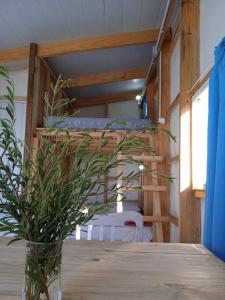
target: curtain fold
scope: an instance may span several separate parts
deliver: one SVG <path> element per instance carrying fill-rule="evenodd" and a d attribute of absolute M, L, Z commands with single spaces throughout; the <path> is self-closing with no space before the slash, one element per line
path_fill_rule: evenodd
<path fill-rule="evenodd" d="M 207 169 L 206 196 L 205 221 L 204 232 L 204 245 L 217 256 L 225 261 L 225 37 L 215 49 L 214 55 L 215 57 L 215 63 L 209 81 L 209 102 L 208 125 L 208 146 Z"/>

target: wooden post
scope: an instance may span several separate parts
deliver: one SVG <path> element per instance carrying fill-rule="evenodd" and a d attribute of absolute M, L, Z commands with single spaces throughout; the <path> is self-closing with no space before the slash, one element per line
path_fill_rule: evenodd
<path fill-rule="evenodd" d="M 161 53 L 162 61 L 161 80 L 162 84 L 161 89 L 161 117 L 165 119 L 165 124 L 159 126 L 162 128 L 169 129 L 169 123 L 166 117 L 170 102 L 170 60 L 169 58 L 170 54 L 171 42 L 169 41 L 163 43 Z M 158 140 L 159 154 L 163 156 L 164 159 L 162 163 L 158 164 L 158 169 L 160 173 L 165 174 L 170 174 L 170 168 L 167 161 L 170 156 L 170 147 L 169 140 L 163 132 L 159 132 L 158 136 Z M 170 183 L 163 178 L 159 177 L 159 181 L 160 185 L 167 185 L 167 192 L 163 192 L 160 194 L 162 213 L 163 217 L 169 215 L 170 209 Z M 170 242 L 170 223 L 163 223 L 164 242 Z"/>
<path fill-rule="evenodd" d="M 194 199 L 192 192 L 191 163 L 192 165 L 191 156 L 191 98 L 188 92 L 199 77 L 199 0 L 182 0 L 181 15 L 181 50 L 180 79 L 180 221 L 180 242 L 197 243 L 200 241 L 200 203 Z"/>
<path fill-rule="evenodd" d="M 147 90 L 147 104 L 148 118 L 153 121 L 157 120 L 156 119 L 155 112 L 154 93 L 155 95 L 155 80 L 156 79 L 152 78 L 148 85 Z"/>
<path fill-rule="evenodd" d="M 32 125 L 33 108 L 34 96 L 34 90 L 35 64 L 35 60 L 37 52 L 37 45 L 35 44 L 30 44 L 29 55 L 29 61 L 28 78 L 28 82 L 27 101 L 26 118 L 25 135 L 26 141 L 29 147 L 30 146 L 32 145 L 33 130 Z M 29 156 L 29 151 L 25 147 L 24 152 L 24 159 L 27 159 Z"/>

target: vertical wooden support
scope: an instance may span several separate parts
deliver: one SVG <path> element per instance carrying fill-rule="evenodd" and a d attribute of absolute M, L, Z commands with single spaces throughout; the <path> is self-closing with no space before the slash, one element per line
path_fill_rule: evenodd
<path fill-rule="evenodd" d="M 26 119 L 25 136 L 27 144 L 30 146 L 32 145 L 33 129 L 33 125 L 32 121 L 33 113 L 34 93 L 35 69 L 35 60 L 37 52 L 37 45 L 35 44 L 30 44 L 29 57 L 28 81 L 27 102 L 26 115 Z M 24 154 L 24 159 L 27 159 L 29 156 L 29 152 L 25 147 Z"/>
<path fill-rule="evenodd" d="M 167 113 L 170 103 L 170 60 L 169 58 L 170 54 L 171 42 L 169 41 L 162 44 L 161 55 L 162 61 L 161 80 L 162 84 L 161 89 L 161 115 L 165 120 L 165 124 L 160 125 L 161 128 L 169 128 L 169 123 L 166 117 Z M 159 154 L 163 156 L 164 160 L 158 167 L 159 172 L 163 174 L 170 174 L 170 168 L 168 164 L 167 165 L 167 160 L 170 156 L 170 147 L 169 140 L 163 132 L 159 132 L 158 136 L 158 140 Z M 160 195 L 161 197 L 162 215 L 168 215 L 170 211 L 170 183 L 166 180 L 162 178 L 159 178 L 160 185 L 167 185 L 167 192 L 162 192 Z M 164 239 L 166 243 L 170 241 L 170 223 L 164 223 L 163 227 Z"/>
<path fill-rule="evenodd" d="M 143 208 L 145 217 L 146 216 L 152 216 L 153 214 L 153 193 L 150 191 L 144 193 L 144 206 Z M 152 174 L 150 172 L 146 172 L 143 177 L 144 181 L 143 185 L 146 186 L 151 185 L 152 178 Z M 149 135 L 149 137 L 148 141 L 149 145 L 154 146 L 153 136 L 151 135 Z M 146 166 L 151 170 L 151 165 L 149 162 L 145 162 Z"/>
<path fill-rule="evenodd" d="M 161 217 L 162 216 L 161 207 L 160 196 L 160 192 L 158 191 L 154 191 L 153 194 L 153 216 L 157 216 Z M 157 242 L 163 242 L 163 233 L 162 222 L 154 222 L 153 227 L 154 231 L 153 240 Z M 151 162 L 151 170 L 153 171 L 152 178 L 152 185 L 154 186 L 158 186 L 158 177 L 157 173 L 158 171 L 156 162 Z"/>
<path fill-rule="evenodd" d="M 182 0 L 181 15 L 181 44 L 180 85 L 180 221 L 180 242 L 197 243 L 200 241 L 200 203 L 193 198 L 192 193 L 191 166 L 191 99 L 188 92 L 199 77 L 199 0 Z"/>
<path fill-rule="evenodd" d="M 146 93 L 147 99 L 147 104 L 148 118 L 153 121 L 155 121 L 156 120 L 155 111 L 154 95 L 155 91 L 155 82 L 154 78 L 152 78 L 148 85 L 147 90 L 147 95 Z"/>

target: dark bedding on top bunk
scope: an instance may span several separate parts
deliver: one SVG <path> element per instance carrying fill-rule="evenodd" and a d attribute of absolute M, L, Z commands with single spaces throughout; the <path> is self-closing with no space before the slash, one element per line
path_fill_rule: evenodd
<path fill-rule="evenodd" d="M 140 130 L 146 128 L 150 128 L 152 125 L 152 121 L 145 119 L 133 119 L 119 118 L 121 119 L 113 118 L 90 118 L 84 117 L 86 118 L 68 117 L 44 117 L 44 123 L 45 127 L 51 127 L 53 126 L 59 128 L 75 129 L 82 130 L 88 129 L 91 130 L 101 130 L 105 129 L 116 130 Z"/>

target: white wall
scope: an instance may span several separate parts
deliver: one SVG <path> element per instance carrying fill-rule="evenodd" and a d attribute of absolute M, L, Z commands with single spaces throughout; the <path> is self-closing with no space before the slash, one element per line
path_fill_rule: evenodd
<path fill-rule="evenodd" d="M 139 117 L 139 112 L 138 105 L 136 100 L 132 100 L 134 101 L 128 101 L 112 103 L 108 104 L 108 117 L 111 118 L 134 118 L 138 119 Z M 106 113 L 106 109 L 105 105 L 98 105 L 96 106 L 92 106 L 80 108 L 78 110 L 79 112 L 77 116 L 81 117 L 104 118 Z"/>
<path fill-rule="evenodd" d="M 222 39 L 225 35 L 225 16 L 224 18 L 225 10 L 225 0 L 200 0 L 200 73 L 201 75 L 208 71 L 213 64 L 214 60 L 214 47 L 218 45 L 218 44 Z"/>
<path fill-rule="evenodd" d="M 120 102 L 114 103 L 110 103 L 108 106 L 108 117 L 115 118 L 134 118 L 138 119 L 139 117 L 139 115 L 138 104 L 136 100 L 132 100 L 130 101 Z"/>
<path fill-rule="evenodd" d="M 19 96 L 26 97 L 27 95 L 28 74 L 28 70 L 26 69 L 23 70 L 10 72 L 9 73 L 10 77 L 13 81 L 15 90 L 15 96 Z M 0 82 L 0 95 L 4 95 L 6 92 L 6 87 L 5 82 L 1 77 Z"/>
<path fill-rule="evenodd" d="M 25 132 L 26 110 L 26 101 L 22 98 L 27 96 L 28 72 L 28 71 L 29 70 L 25 69 L 23 70 L 9 72 L 10 77 L 13 81 L 14 84 L 15 96 L 20 97 L 24 101 L 17 100 L 19 101 L 15 101 L 16 117 L 16 123 L 15 128 L 17 135 L 17 137 L 21 139 L 22 141 L 25 137 Z M 0 82 L 0 96 L 3 96 L 6 92 L 6 83 L 1 77 Z M 2 106 L 6 105 L 6 101 L 1 100 L 1 104 L 0 105 Z"/>
<path fill-rule="evenodd" d="M 77 117 L 83 117 L 100 118 L 104 118 L 106 110 L 105 105 L 95 105 L 97 106 L 92 106 L 82 107 L 77 110 L 78 112 Z"/>

